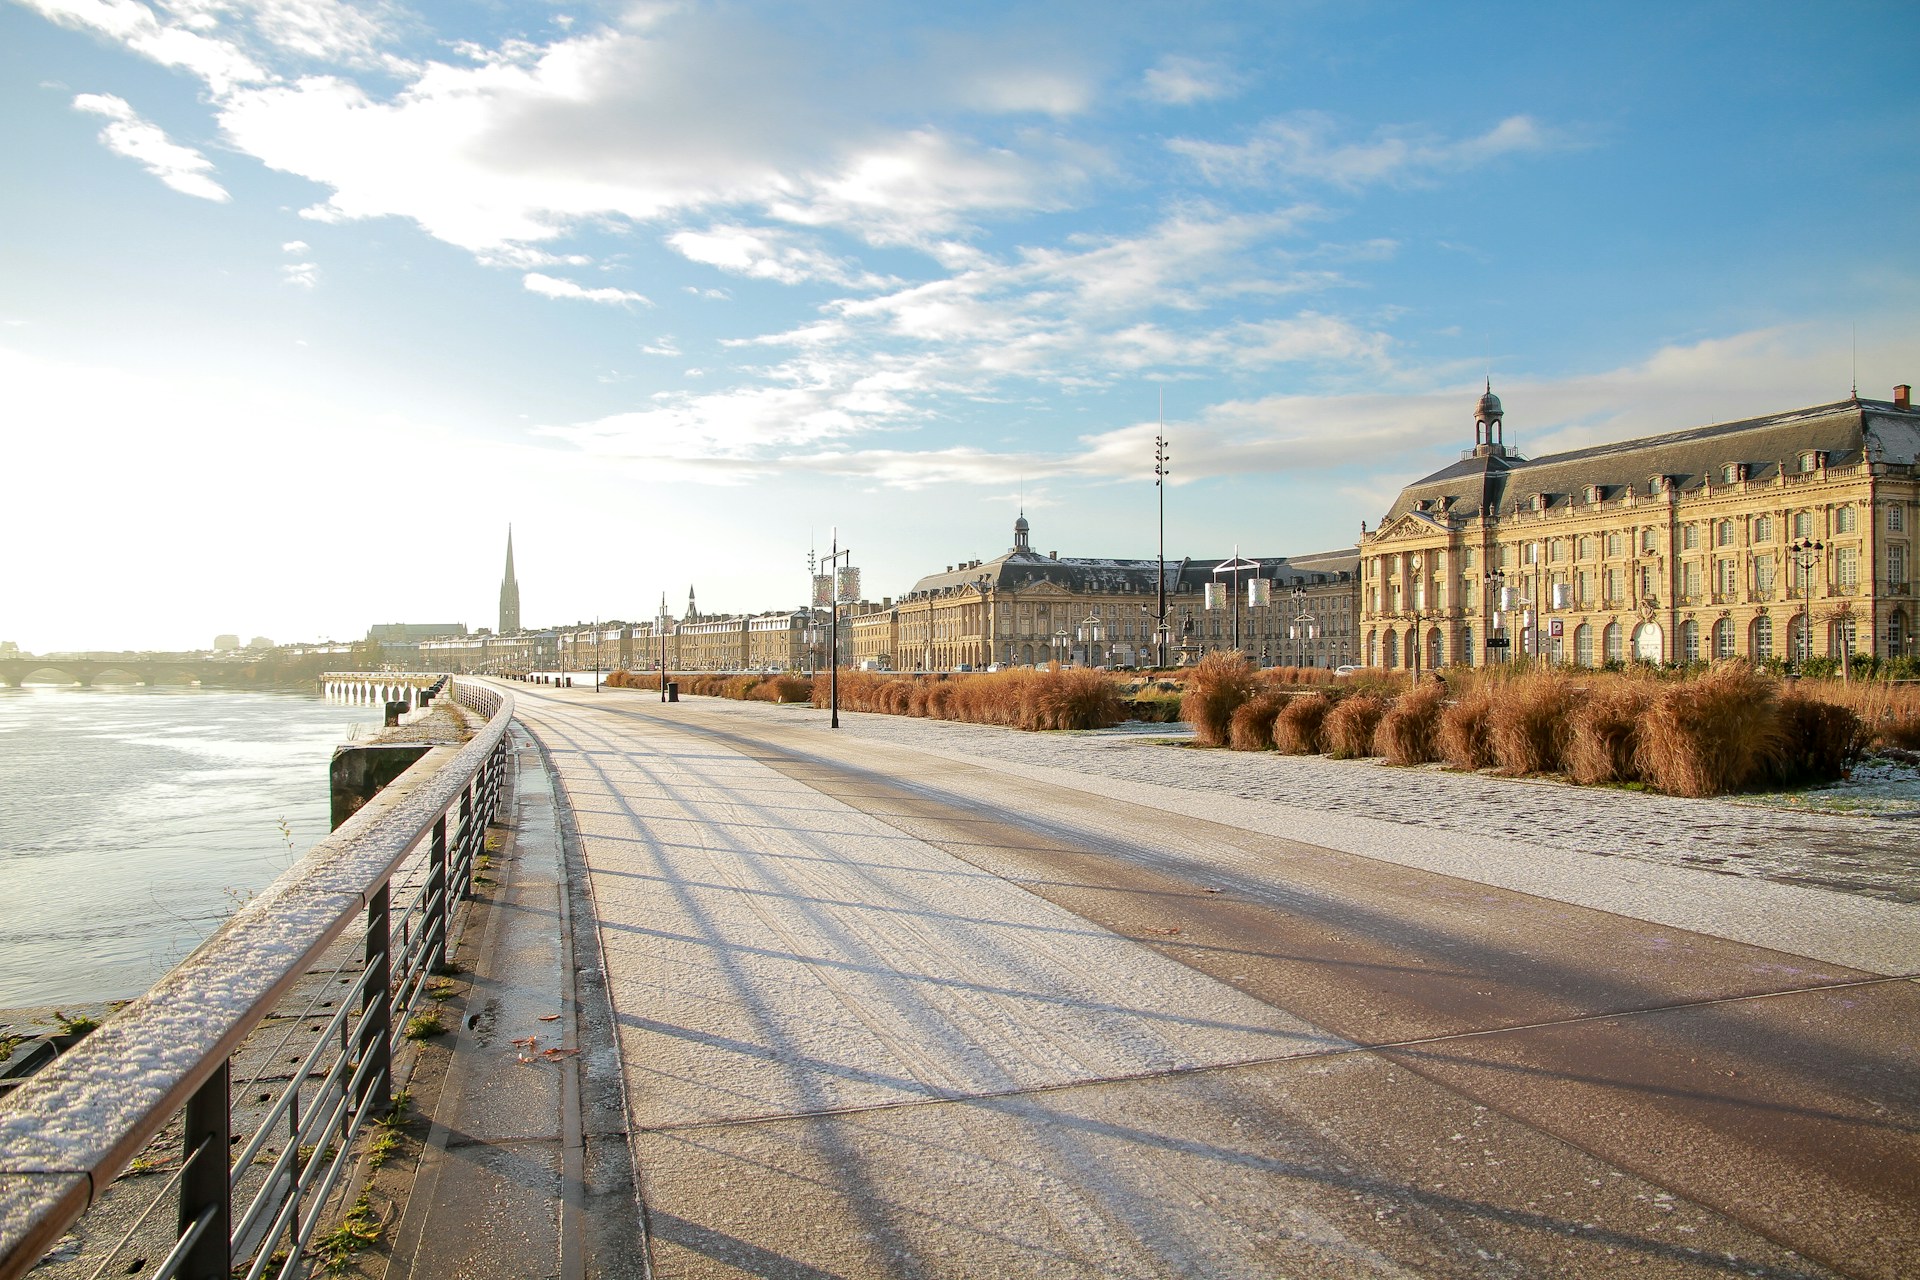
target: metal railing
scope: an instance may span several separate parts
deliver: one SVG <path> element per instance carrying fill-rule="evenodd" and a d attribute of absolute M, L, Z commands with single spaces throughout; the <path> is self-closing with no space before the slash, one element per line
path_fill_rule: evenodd
<path fill-rule="evenodd" d="M 139 1210 L 92 1274 L 107 1274 L 132 1240 L 166 1255 L 136 1268 L 144 1276 L 216 1280 L 303 1276 L 326 1205 L 352 1160 L 358 1131 L 392 1109 L 392 1050 L 445 954 L 452 906 L 471 893 L 473 871 L 502 787 L 513 698 L 488 687 L 458 684 L 455 699 L 489 720 L 463 747 L 438 747 L 314 848 L 149 991 L 0 1103 L 0 1280 L 24 1276 L 104 1197 L 156 1138 L 180 1120 L 179 1163 L 144 1207 L 123 1205 L 112 1227 Z M 279 1045 L 260 1053 L 249 1038 L 273 1014 L 288 1023 Z M 296 1033 L 313 1036 L 307 1051 L 286 1056 Z M 256 1092 L 293 1064 L 284 1088 Z M 236 1070 L 243 1046 L 253 1060 Z"/>

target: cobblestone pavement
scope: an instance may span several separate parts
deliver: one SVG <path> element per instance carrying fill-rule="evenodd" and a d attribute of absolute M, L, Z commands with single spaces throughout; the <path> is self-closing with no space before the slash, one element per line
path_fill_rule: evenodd
<path fill-rule="evenodd" d="M 1812 814 L 1775 810 L 1723 799 L 1699 800 L 1425 768 L 1395 768 L 1382 763 L 1200 749 L 1135 726 L 1101 732 L 1036 733 L 903 717 L 842 713 L 843 725 L 853 734 L 939 754 L 959 754 L 1195 791 L 1490 839 L 1813 886 L 1897 902 L 1920 902 L 1920 821 L 1911 818 Z"/>

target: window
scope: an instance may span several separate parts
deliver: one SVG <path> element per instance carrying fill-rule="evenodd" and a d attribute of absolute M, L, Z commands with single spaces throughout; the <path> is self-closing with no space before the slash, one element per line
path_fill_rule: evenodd
<path fill-rule="evenodd" d="M 1739 588 L 1738 562 L 1732 559 L 1723 559 L 1716 562 L 1716 593 L 1722 596 L 1729 597 L 1737 595 Z"/>
<path fill-rule="evenodd" d="M 1838 533 L 1851 533 L 1856 531 L 1856 509 L 1850 506 L 1843 506 L 1833 509 L 1833 532 Z"/>
<path fill-rule="evenodd" d="M 1615 568 L 1607 571 L 1606 582 L 1606 599 L 1609 604 L 1617 605 L 1624 599 L 1625 591 L 1625 570 Z"/>
<path fill-rule="evenodd" d="M 1583 491 L 1584 501 L 1590 505 L 1596 504 L 1602 501 L 1598 485 L 1586 485 Z"/>
<path fill-rule="evenodd" d="M 1837 581 L 1840 586 L 1850 588 L 1858 585 L 1859 548 L 1849 546 L 1836 549 L 1836 571 Z"/>
<path fill-rule="evenodd" d="M 1772 618 L 1762 615 L 1755 620 L 1752 626 L 1752 655 L 1758 662 L 1773 658 L 1774 632 Z"/>
<path fill-rule="evenodd" d="M 1576 543 L 1576 558 L 1580 560 L 1589 560 L 1593 558 L 1595 542 L 1591 536 L 1581 536 Z"/>
<path fill-rule="evenodd" d="M 1721 619 L 1716 623 L 1714 631 L 1714 657 L 1722 659 L 1736 657 L 1734 629 L 1731 619 Z"/>
<path fill-rule="evenodd" d="M 1763 515 L 1755 518 L 1753 525 L 1753 541 L 1757 543 L 1771 541 L 1773 537 L 1773 522 L 1771 517 Z"/>
<path fill-rule="evenodd" d="M 1889 505 L 1887 516 L 1887 527 L 1889 531 L 1899 532 L 1904 530 L 1904 507 L 1897 502 Z"/>
<path fill-rule="evenodd" d="M 1684 563 L 1681 572 L 1681 590 L 1683 595 L 1689 598 L 1697 597 L 1701 592 L 1701 566 L 1696 560 Z"/>
<path fill-rule="evenodd" d="M 1497 557 L 1498 568 L 1504 569 L 1510 567 L 1512 563 L 1512 548 L 1507 545 L 1503 545 L 1498 548 Z"/>
<path fill-rule="evenodd" d="M 1700 661 L 1700 638 L 1698 624 L 1691 619 L 1681 623 L 1680 633 L 1681 649 L 1684 660 L 1690 662 Z"/>
<path fill-rule="evenodd" d="M 1890 584 L 1903 585 L 1907 583 L 1906 547 L 1895 545 L 1888 548 L 1888 569 Z"/>
<path fill-rule="evenodd" d="M 1625 662 L 1625 639 L 1624 630 L 1617 621 L 1607 624 L 1603 636 L 1604 657 L 1607 662 Z"/>
<path fill-rule="evenodd" d="M 1757 557 L 1754 562 L 1754 591 L 1761 596 L 1770 595 L 1774 588 L 1775 562 L 1771 556 Z"/>
<path fill-rule="evenodd" d="M 1473 548 L 1470 547 L 1461 549 L 1461 565 L 1463 569 L 1470 569 L 1474 567 L 1475 563 L 1475 552 Z"/>
<path fill-rule="evenodd" d="M 1591 607 L 1593 600 L 1593 582 L 1594 576 L 1593 572 L 1583 570 L 1576 574 L 1575 582 L 1576 586 L 1577 600 L 1580 607 L 1586 608 Z"/>
<path fill-rule="evenodd" d="M 1734 545 L 1734 522 L 1730 519 L 1724 519 L 1718 523 L 1716 530 L 1716 546 L 1727 547 Z"/>
<path fill-rule="evenodd" d="M 1804 599 L 1809 598 L 1815 578 L 1816 560 L 1810 559 L 1794 558 L 1793 563 L 1793 589 Z"/>
<path fill-rule="evenodd" d="M 1793 513 L 1793 536 L 1797 538 L 1811 537 L 1813 532 L 1813 522 L 1812 513 L 1807 511 Z"/>
<path fill-rule="evenodd" d="M 1648 527 L 1642 531 L 1641 542 L 1642 553 L 1653 553 L 1657 550 L 1658 542 L 1658 530 L 1652 527 Z"/>
<path fill-rule="evenodd" d="M 1639 571 L 1639 599 L 1650 601 L 1657 598 L 1656 570 L 1651 566 L 1643 566 Z"/>
<path fill-rule="evenodd" d="M 1822 454 L 1810 451 L 1802 454 L 1799 459 L 1799 470 L 1803 473 L 1809 473 L 1818 469 L 1822 461 Z"/>
<path fill-rule="evenodd" d="M 1681 534 L 1681 544 L 1683 549 L 1688 550 L 1698 549 L 1700 542 L 1700 535 L 1699 526 L 1691 523 L 1682 527 Z"/>
<path fill-rule="evenodd" d="M 1746 477 L 1746 468 L 1744 464 L 1730 463 L 1723 467 L 1722 474 L 1723 482 L 1731 484 L 1743 481 Z"/>
<path fill-rule="evenodd" d="M 1589 667 L 1594 666 L 1593 630 L 1591 626 L 1583 623 L 1576 628 L 1574 641 L 1575 661 L 1578 665 Z"/>
<path fill-rule="evenodd" d="M 1560 563 L 1565 557 L 1565 542 L 1561 539 L 1554 539 L 1549 544 L 1549 560 L 1554 563 Z"/>
<path fill-rule="evenodd" d="M 1462 634 L 1462 647 L 1463 660 L 1466 665 L 1473 665 L 1475 661 L 1474 633 L 1472 627 L 1465 627 Z"/>
<path fill-rule="evenodd" d="M 1605 548 L 1607 557 L 1616 557 L 1623 554 L 1624 548 L 1622 535 L 1618 532 L 1609 532 L 1605 537 Z"/>

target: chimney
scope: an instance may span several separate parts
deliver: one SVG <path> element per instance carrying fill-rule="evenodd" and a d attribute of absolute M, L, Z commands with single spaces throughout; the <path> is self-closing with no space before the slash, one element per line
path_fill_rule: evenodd
<path fill-rule="evenodd" d="M 1057 561 L 1058 557 L 1058 551 L 1049 551 L 1049 558 Z"/>
<path fill-rule="evenodd" d="M 1894 407 L 1899 410 L 1911 410 L 1911 387 L 1907 383 L 1894 386 Z"/>

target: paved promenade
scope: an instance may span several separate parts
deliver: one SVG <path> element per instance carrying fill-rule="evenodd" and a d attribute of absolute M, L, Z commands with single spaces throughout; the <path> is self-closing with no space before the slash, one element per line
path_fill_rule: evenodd
<path fill-rule="evenodd" d="M 581 905 L 594 916 L 648 1248 L 659 1276 L 1900 1276 L 1920 1258 L 1920 988 L 1920 909 L 1899 899 L 1911 862 L 1902 821 L 1829 819 L 1359 766 L 1185 750 L 1121 736 L 1038 735 L 856 715 L 837 734 L 811 709 L 516 686 L 522 721 L 542 746 L 570 818 Z M 566 1272 L 612 1274 L 637 1264 L 576 1246 Z M 1681 811 L 1704 820 L 1682 841 L 1668 829 Z"/>

